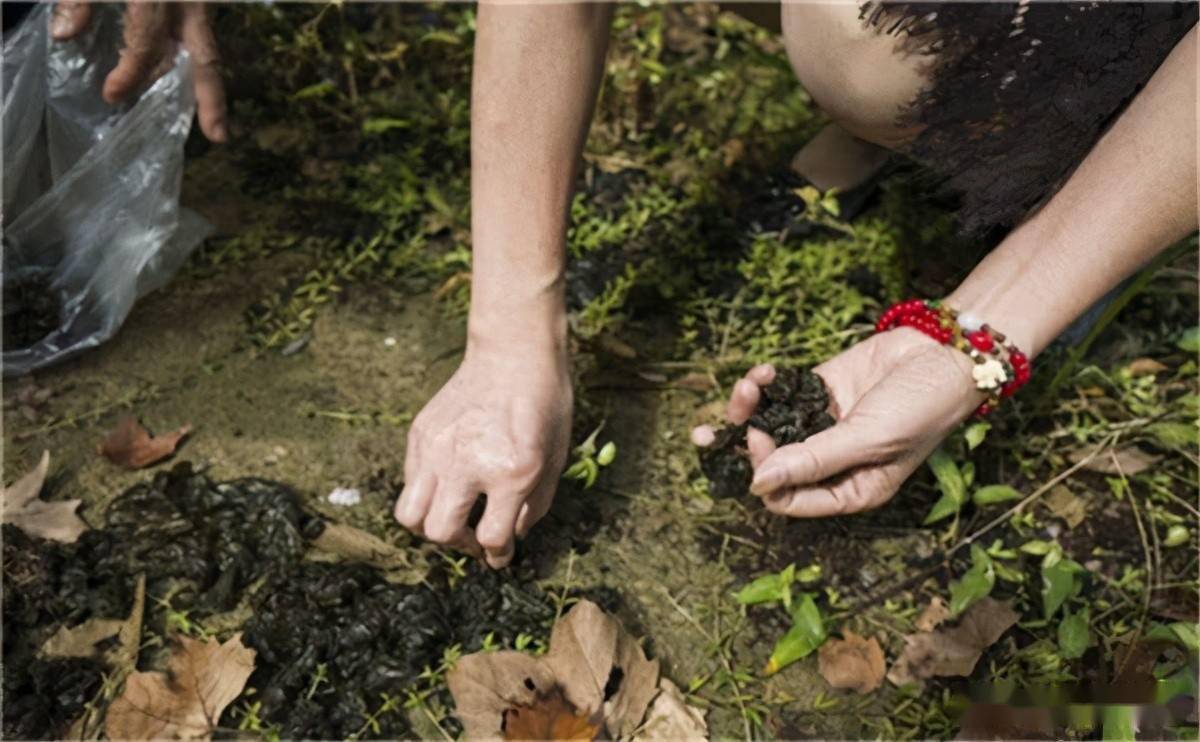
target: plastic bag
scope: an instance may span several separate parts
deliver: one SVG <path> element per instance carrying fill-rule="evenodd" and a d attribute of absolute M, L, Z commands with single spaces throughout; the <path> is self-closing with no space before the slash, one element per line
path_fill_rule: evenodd
<path fill-rule="evenodd" d="M 121 39 L 120 5 L 94 4 L 90 26 L 77 38 L 66 42 L 49 40 L 49 6 L 43 3 L 4 41 L 2 110 L 3 160 L 3 370 L 6 376 L 22 374 L 62 360 L 104 342 L 116 332 L 138 298 L 165 284 L 194 248 L 212 231 L 202 217 L 179 207 L 184 144 L 190 129 L 195 106 L 190 60 L 180 49 L 169 72 L 155 81 L 131 106 L 113 107 L 100 97 L 104 79 L 117 62 Z"/>

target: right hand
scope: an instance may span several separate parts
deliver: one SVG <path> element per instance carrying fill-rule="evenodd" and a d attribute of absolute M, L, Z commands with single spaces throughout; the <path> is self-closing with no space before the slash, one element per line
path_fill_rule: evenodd
<path fill-rule="evenodd" d="M 485 559 L 492 568 L 505 567 L 513 557 L 516 537 L 522 537 L 549 510 L 567 454 L 572 410 L 572 395 L 565 353 L 550 350 L 527 353 L 506 346 L 484 349 L 469 346 L 465 358 L 453 376 L 417 416 L 409 430 L 405 464 L 405 486 L 395 505 L 395 518 L 413 533 Z M 485 512 L 473 531 L 467 521 L 481 493 L 487 496 Z"/>
<path fill-rule="evenodd" d="M 225 142 L 228 137 L 225 93 L 220 71 L 220 56 L 209 22 L 207 5 L 199 2 L 157 2 L 132 0 L 125 3 L 123 26 L 124 41 L 119 61 L 103 82 L 102 97 L 110 104 L 121 102 L 154 80 L 169 68 L 176 44 L 181 45 L 191 55 L 198 120 L 202 131 L 211 142 Z M 88 0 L 58 0 L 52 13 L 51 34 L 56 41 L 68 40 L 82 32 L 90 22 L 92 10 Z"/>

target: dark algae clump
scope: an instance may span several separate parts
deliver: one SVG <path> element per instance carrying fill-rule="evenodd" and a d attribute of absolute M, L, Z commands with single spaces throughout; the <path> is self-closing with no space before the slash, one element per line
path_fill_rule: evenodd
<path fill-rule="evenodd" d="M 701 468 L 710 483 L 710 494 L 716 498 L 730 498 L 747 494 L 753 473 L 746 448 L 746 436 L 749 426 L 770 434 L 776 445 L 781 446 L 799 442 L 832 426 L 836 422 L 829 412 L 829 396 L 823 380 L 809 369 L 790 369 L 778 369 L 774 381 L 763 389 L 760 401 L 755 413 L 746 424 L 726 426 L 717 431 L 712 445 L 699 452 Z"/>
<path fill-rule="evenodd" d="M 521 572 L 496 573 L 479 566 L 434 571 L 419 585 L 392 584 L 380 570 L 363 564 L 306 562 L 308 543 L 326 527 L 322 518 L 304 510 L 296 492 L 286 485 L 253 477 L 217 483 L 184 463 L 126 491 L 107 508 L 104 527 L 85 532 L 75 544 L 55 543 L 28 536 L 11 525 L 4 525 L 3 729 L 5 738 L 58 738 L 98 694 L 108 668 L 98 659 L 49 660 L 38 655 L 42 643 L 61 626 L 73 627 L 92 617 L 123 619 L 129 615 L 138 574 L 147 578 L 140 670 L 160 668 L 161 647 L 170 645 L 170 615 L 207 630 L 222 624 L 220 639 L 235 629 L 222 621 L 240 606 L 250 608 L 242 640 L 257 652 L 256 669 L 234 710 L 256 702 L 258 719 L 285 738 L 412 737 L 403 708 L 407 692 L 426 682 L 421 673 L 441 665 L 445 650 L 457 645 L 466 653 L 480 649 L 489 633 L 495 645 L 513 645 L 518 635 L 545 636 L 555 613 L 553 601 Z M 379 714 L 385 696 L 397 700 L 391 711 Z"/>

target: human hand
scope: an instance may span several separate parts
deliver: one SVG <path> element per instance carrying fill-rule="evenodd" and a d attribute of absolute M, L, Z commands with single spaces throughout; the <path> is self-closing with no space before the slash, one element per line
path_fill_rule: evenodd
<path fill-rule="evenodd" d="M 125 4 L 123 27 L 124 42 L 118 63 L 105 79 L 102 94 L 105 101 L 114 104 L 122 101 L 169 69 L 176 45 L 182 45 L 191 57 L 198 118 L 201 130 L 211 142 L 224 142 L 228 138 L 225 92 L 219 69 L 219 53 L 209 22 L 206 4 L 197 2 L 154 2 L 146 0 L 131 0 Z M 60 41 L 74 38 L 86 28 L 91 18 L 92 8 L 88 0 L 59 0 L 53 9 L 51 32 L 53 38 Z"/>
<path fill-rule="evenodd" d="M 572 410 L 572 395 L 565 354 L 559 351 L 513 352 L 512 347 L 484 350 L 470 347 L 459 369 L 417 416 L 409 430 L 405 464 L 406 485 L 395 506 L 395 519 L 415 534 L 481 557 L 493 568 L 505 567 L 514 555 L 514 538 L 522 536 L 549 510 L 567 454 Z M 486 509 L 473 532 L 467 522 L 481 492 L 487 495 Z"/>
<path fill-rule="evenodd" d="M 773 512 L 796 517 L 818 517 L 853 513 L 875 508 L 888 501 L 948 433 L 974 410 L 983 399 L 971 376 L 972 361 L 963 353 L 942 345 L 913 329 L 900 328 L 870 337 L 813 369 L 824 379 L 830 393 L 836 425 L 802 442 L 777 448 L 768 434 L 749 428 L 747 445 L 755 474 L 750 490 Z M 727 418 L 736 425 L 750 418 L 760 399 L 760 389 L 774 379 L 774 369 L 767 364 L 753 368 L 736 384 L 727 407 Z M 704 447 L 713 441 L 713 430 L 706 425 L 692 430 L 692 442 Z"/>

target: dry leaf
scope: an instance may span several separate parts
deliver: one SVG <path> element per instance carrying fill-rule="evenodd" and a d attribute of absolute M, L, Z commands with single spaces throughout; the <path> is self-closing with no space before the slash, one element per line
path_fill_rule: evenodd
<path fill-rule="evenodd" d="M 38 465 L 14 484 L 0 491 L 0 522 L 13 524 L 26 533 L 41 538 L 66 543 L 73 543 L 88 526 L 75 512 L 81 501 L 77 499 L 49 502 L 38 499 L 49 468 L 49 451 L 44 451 Z"/>
<path fill-rule="evenodd" d="M 407 556 L 401 549 L 365 531 L 348 525 L 336 523 L 326 523 L 319 536 L 312 541 L 312 546 L 328 555 L 355 562 L 361 562 L 385 570 L 403 568 L 411 566 Z"/>
<path fill-rule="evenodd" d="M 1146 453 L 1134 445 L 1129 445 L 1119 449 L 1107 451 L 1095 457 L 1083 467 L 1088 470 L 1111 475 L 1123 474 L 1129 476 L 1145 471 L 1157 463 L 1161 457 L 1153 454 Z M 1078 463 L 1090 455 L 1090 451 L 1076 451 L 1069 456 L 1072 463 Z"/>
<path fill-rule="evenodd" d="M 862 695 L 879 687 L 883 679 L 886 668 L 883 652 L 876 638 L 866 639 L 848 630 L 843 632 L 844 638 L 840 640 L 834 639 L 824 642 L 819 651 L 819 671 L 832 688 L 839 689 L 850 689 Z"/>
<path fill-rule="evenodd" d="M 1044 503 L 1053 514 L 1064 521 L 1069 529 L 1075 528 L 1086 518 L 1087 508 L 1083 499 L 1072 493 L 1068 487 L 1060 484 L 1053 488 L 1044 499 Z"/>
<path fill-rule="evenodd" d="M 504 740 L 595 740 L 600 729 L 600 723 L 583 714 L 578 714 L 564 698 L 560 690 L 556 687 L 549 695 L 537 698 L 532 706 L 518 706 L 506 709 L 503 714 L 504 721 L 503 726 Z"/>
<path fill-rule="evenodd" d="M 128 469 L 139 469 L 156 463 L 172 455 L 180 443 L 191 431 L 191 424 L 185 425 L 176 431 L 152 438 L 148 431 L 132 416 L 127 416 L 105 439 L 98 447 L 98 451 L 113 463 Z"/>
<path fill-rule="evenodd" d="M 943 622 L 949 617 L 950 612 L 940 597 L 936 596 L 931 598 L 929 605 L 922 612 L 914 622 L 915 627 L 920 631 L 927 632 L 931 631 Z"/>
<path fill-rule="evenodd" d="M 506 712 L 516 707 L 535 712 L 529 724 L 546 724 L 546 705 L 557 691 L 573 716 L 604 726 L 612 737 L 628 736 L 640 723 L 657 688 L 659 668 L 657 660 L 648 660 L 638 642 L 625 633 L 616 620 L 590 601 L 581 601 L 553 626 L 548 653 L 540 660 L 518 652 L 477 653 L 460 659 L 447 678 L 467 738 L 494 738 L 501 733 Z M 584 730 L 564 721 L 564 729 Z"/>
<path fill-rule="evenodd" d="M 648 706 L 658 691 L 659 660 L 648 660 L 639 642 L 618 627 L 616 655 L 613 667 L 610 671 L 610 683 L 619 670 L 619 683 L 616 690 L 604 704 L 604 716 L 606 729 L 612 738 L 627 738 L 639 726 Z"/>
<path fill-rule="evenodd" d="M 1020 618 L 1010 605 L 991 598 L 984 598 L 967 609 L 956 626 L 933 632 L 921 632 L 905 637 L 906 647 L 887 675 L 888 679 L 896 685 L 902 685 L 937 676 L 969 676 L 983 651 L 992 645 Z"/>
<path fill-rule="evenodd" d="M 704 710 L 688 705 L 678 687 L 670 679 L 662 678 L 660 685 L 660 691 L 647 713 L 646 722 L 634 736 L 633 740 L 707 740 L 708 732 Z"/>
<path fill-rule="evenodd" d="M 73 628 L 60 627 L 57 632 L 46 640 L 41 647 L 41 654 L 47 657 L 92 657 L 96 652 L 96 645 L 118 634 L 126 621 L 122 619 L 92 618 Z"/>
<path fill-rule="evenodd" d="M 1127 367 L 1130 374 L 1134 377 L 1148 375 L 1154 375 L 1161 372 L 1169 370 L 1169 367 L 1158 361 L 1150 358 L 1142 357 L 1130 362 Z"/>
<path fill-rule="evenodd" d="M 254 668 L 255 651 L 243 645 L 239 634 L 223 644 L 213 639 L 201 641 L 182 636 L 168 663 L 168 672 L 135 672 L 127 678 L 122 694 L 110 705 L 104 731 L 110 739 L 147 740 L 170 738 L 193 739 L 210 739 L 223 711 L 242 691 Z"/>
<path fill-rule="evenodd" d="M 617 636 L 620 629 L 617 622 L 591 601 L 579 601 L 552 629 L 549 650 L 543 660 L 563 689 L 566 699 L 578 710 L 590 714 L 600 710 L 604 702 L 604 691 L 616 658 Z"/>
<path fill-rule="evenodd" d="M 531 706 L 539 694 L 548 695 L 555 686 L 554 674 L 534 657 L 517 651 L 478 652 L 461 658 L 447 675 L 447 684 L 455 700 L 457 717 L 463 725 L 465 739 L 494 739 L 503 733 L 503 716 L 506 709 L 518 706 Z"/>

